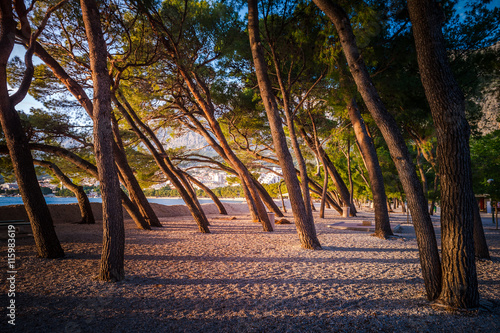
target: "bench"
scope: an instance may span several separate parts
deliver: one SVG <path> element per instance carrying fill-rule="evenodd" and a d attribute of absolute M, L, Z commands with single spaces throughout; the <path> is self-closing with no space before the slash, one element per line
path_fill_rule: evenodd
<path fill-rule="evenodd" d="M 7 226 L 11 225 L 18 226 L 26 225 L 30 225 L 30 223 L 29 221 L 21 220 L 0 220 L 0 226 Z"/>
<path fill-rule="evenodd" d="M 20 227 L 23 226 L 29 226 L 30 224 L 30 222 L 29 221 L 21 220 L 0 220 L 0 228 L 9 227 L 7 226 L 11 225 L 15 226 L 15 231 L 18 233 L 26 233 L 26 231 L 22 231 Z"/>

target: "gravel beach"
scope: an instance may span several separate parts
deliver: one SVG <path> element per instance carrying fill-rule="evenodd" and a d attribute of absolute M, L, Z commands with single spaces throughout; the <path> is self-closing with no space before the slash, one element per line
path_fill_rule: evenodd
<path fill-rule="evenodd" d="M 102 237 L 102 222 L 92 225 L 79 225 L 64 214 L 70 210 L 61 206 L 59 218 L 55 218 L 56 230 L 66 254 L 64 259 L 51 260 L 37 258 L 33 238 L 20 233 L 16 235 L 15 326 L 7 324 L 6 307 L 9 303 L 7 276 L 7 240 L 1 238 L 2 316 L 0 331 L 37 332 L 360 332 L 500 332 L 500 231 L 492 228 L 491 219 L 483 218 L 492 261 L 477 261 L 481 306 L 478 310 L 460 313 L 451 313 L 430 306 L 425 297 L 413 226 L 405 224 L 407 217 L 400 213 L 390 214 L 393 227 L 399 225 L 397 236 L 386 240 L 375 238 L 368 232 L 331 228 L 340 222 L 357 223 L 374 218 L 369 209 L 362 210 L 356 219 L 341 218 L 334 210 L 327 210 L 326 219 L 316 218 L 316 228 L 323 250 L 313 251 L 301 248 L 294 224 L 276 225 L 273 233 L 262 232 L 261 225 L 251 222 L 246 205 L 228 203 L 228 216 L 218 215 L 214 205 L 205 205 L 211 225 L 211 234 L 200 234 L 192 218 L 179 209 L 154 206 L 164 227 L 148 231 L 138 230 L 130 219 L 126 220 L 125 280 L 117 283 L 107 283 L 96 280 L 99 263 Z M 436 229 L 439 236 L 439 219 L 434 217 Z M 293 216 L 289 212 L 285 217 L 293 222 Z"/>

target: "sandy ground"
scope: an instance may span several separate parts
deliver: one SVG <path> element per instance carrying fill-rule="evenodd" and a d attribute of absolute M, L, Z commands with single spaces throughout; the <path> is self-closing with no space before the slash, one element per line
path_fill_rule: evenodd
<path fill-rule="evenodd" d="M 267 233 L 257 224 L 251 222 L 245 204 L 225 204 L 234 220 L 217 214 L 214 207 L 205 206 L 209 212 L 211 234 L 200 234 L 190 215 L 173 216 L 183 211 L 175 207 L 155 205 L 164 227 L 148 231 L 137 230 L 131 220 L 126 220 L 125 280 L 117 283 L 100 282 L 94 278 L 98 271 L 103 225 L 77 225 L 71 206 L 53 207 L 57 233 L 66 253 L 65 259 L 51 260 L 37 258 L 32 237 L 20 234 L 16 236 L 15 286 L 16 324 L 15 329 L 6 322 L 5 307 L 12 298 L 8 298 L 6 239 L 2 240 L 0 274 L 2 280 L 0 332 L 41 332 L 373 332 L 500 332 L 500 231 L 492 229 L 491 220 L 485 217 L 484 223 L 492 257 L 492 261 L 477 261 L 481 306 L 480 310 L 464 313 L 450 313 L 431 307 L 426 301 L 413 226 L 405 224 L 406 215 L 390 214 L 394 225 L 401 224 L 399 237 L 383 240 L 373 237 L 367 232 L 334 229 L 328 226 L 341 222 L 358 224 L 363 220 L 374 220 L 371 211 L 362 211 L 357 219 L 346 219 L 329 210 L 325 219 L 316 218 L 316 228 L 323 250 L 315 251 L 301 249 L 294 225 L 276 225 L 275 232 Z M 3 210 L 2 219 L 12 218 Z M 293 221 L 290 212 L 286 217 Z"/>

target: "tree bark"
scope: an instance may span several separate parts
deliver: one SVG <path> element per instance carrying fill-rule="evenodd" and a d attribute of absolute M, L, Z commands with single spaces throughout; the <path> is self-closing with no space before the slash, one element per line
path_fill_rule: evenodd
<path fill-rule="evenodd" d="M 48 161 L 34 160 L 35 164 L 42 166 L 51 170 L 54 175 L 70 190 L 74 193 L 77 199 L 81 215 L 81 219 L 80 224 L 95 224 L 95 220 L 90 203 L 87 196 L 82 187 L 75 184 L 60 170 L 58 166 L 53 163 Z"/>
<path fill-rule="evenodd" d="M 448 64 L 445 43 L 441 28 L 443 14 L 437 3 L 431 0 L 408 0 L 408 6 L 414 36 L 421 79 L 431 110 L 436 129 L 438 158 L 442 192 L 441 199 L 442 261 L 443 283 L 438 302 L 454 308 L 476 308 L 479 304 L 479 295 L 474 253 L 473 228 L 475 198 L 472 189 L 472 174 L 469 146 L 470 129 L 465 116 L 465 103 L 463 95 Z"/>
<path fill-rule="evenodd" d="M 386 204 L 387 198 L 383 181 L 383 177 L 375 147 L 371 138 L 368 134 L 362 117 L 356 102 L 353 97 L 348 105 L 348 111 L 362 157 L 367 169 L 374 202 L 375 224 L 375 235 L 380 238 L 386 238 L 391 235 L 393 235 L 390 225 L 389 215 Z"/>
<path fill-rule="evenodd" d="M 226 161 L 228 165 L 232 165 L 231 160 L 229 159 L 221 145 L 217 143 L 215 139 L 208 132 L 203 126 L 200 122 L 195 119 L 192 114 L 186 113 L 185 115 L 194 123 L 197 133 L 203 136 L 209 145 Z M 284 216 L 272 199 L 269 194 L 261 184 L 256 180 L 251 177 L 261 198 L 263 202 L 269 210 L 275 213 L 277 217 L 282 217 Z M 243 187 L 246 201 L 253 220 L 258 221 L 258 214 L 256 206 L 249 190 L 245 187 Z M 233 168 L 223 168 L 227 171 L 237 176 L 243 184 L 244 180 L 240 176 Z"/>
<path fill-rule="evenodd" d="M 94 148 L 100 183 L 103 208 L 103 247 L 100 265 L 99 278 L 104 281 L 121 281 L 124 277 L 124 246 L 125 242 L 123 217 L 119 195 L 120 191 L 120 186 L 116 168 L 113 158 L 113 136 L 111 126 L 111 81 L 109 77 L 107 66 L 107 49 L 101 28 L 98 9 L 95 0 L 81 0 L 82 15 L 88 43 L 94 93 L 93 109 L 94 137 Z"/>
<path fill-rule="evenodd" d="M 284 184 L 284 180 L 281 180 L 279 183 L 278 188 L 279 192 L 282 205 L 283 211 L 284 213 L 288 212 L 286 210 L 286 208 L 284 200 L 282 191 L 281 186 L 283 182 Z"/>
<path fill-rule="evenodd" d="M 274 145 L 278 159 L 280 163 L 284 179 L 287 186 L 297 229 L 302 246 L 308 249 L 322 249 L 317 237 L 312 214 L 309 208 L 309 214 L 306 206 L 309 202 L 305 203 L 301 193 L 301 188 L 295 170 L 292 158 L 287 146 L 286 139 L 281 123 L 281 119 L 268 75 L 259 34 L 259 24 L 257 4 L 257 0 L 248 0 L 248 29 L 251 49 L 261 96 L 265 107 L 271 130 Z"/>
<path fill-rule="evenodd" d="M 254 184 L 253 179 L 249 171 L 246 167 L 236 155 L 231 148 L 225 137 L 220 125 L 215 117 L 215 110 L 210 100 L 204 100 L 198 88 L 200 82 L 196 85 L 183 67 L 177 64 L 180 73 L 183 77 L 190 91 L 200 106 L 206 118 L 213 133 L 218 140 L 220 145 L 223 150 L 225 155 L 233 168 L 238 174 L 243 183 L 247 186 L 250 195 L 254 203 L 258 216 L 258 220 L 262 225 L 264 231 L 271 232 L 273 229 L 268 217 L 266 210 Z"/>
<path fill-rule="evenodd" d="M 154 133 L 149 133 L 147 130 L 147 126 L 140 121 L 131 106 L 124 100 L 127 109 L 121 104 L 117 97 L 113 95 L 112 98 L 118 109 L 137 136 L 143 143 L 148 148 L 160 169 L 171 182 L 174 187 L 178 190 L 180 194 L 198 226 L 200 232 L 209 234 L 208 221 L 203 211 L 196 204 L 191 196 L 182 184 L 172 169 L 173 165 L 160 144 L 157 148 L 161 151 L 159 152 L 144 133 L 142 132 L 137 123 L 149 134 L 152 139 L 158 141 Z"/>
<path fill-rule="evenodd" d="M 83 159 L 71 152 L 61 147 L 47 145 L 41 144 L 29 144 L 29 148 L 32 150 L 37 150 L 46 152 L 54 154 L 63 158 L 67 160 L 75 165 L 84 171 L 87 172 L 96 178 L 98 178 L 98 170 L 96 166 L 89 162 Z M 131 201 L 125 193 L 120 188 L 120 199 L 123 206 L 127 211 L 130 216 L 139 229 L 151 230 L 149 225 L 140 213 L 138 209 Z"/>
<path fill-rule="evenodd" d="M 113 114 L 112 116 L 112 128 L 114 137 L 113 148 L 115 161 L 121 175 L 121 177 L 128 191 L 131 200 L 137 207 L 148 224 L 153 227 L 162 227 L 162 226 L 156 214 L 149 203 L 132 170 L 128 162 L 127 158 L 119 132 L 118 123 Z"/>
<path fill-rule="evenodd" d="M 434 191 L 429 210 L 429 214 L 433 216 L 434 212 L 436 205 L 436 199 L 439 187 L 439 174 L 436 172 L 434 179 L 434 183 L 433 190 Z"/>
<path fill-rule="evenodd" d="M 322 161 L 332 179 L 333 183 L 339 192 L 344 205 L 350 207 L 350 216 L 356 216 L 357 211 L 355 207 L 351 201 L 351 195 L 344 181 L 331 161 L 326 153 L 323 148 L 308 135 L 303 127 L 300 128 L 300 133 L 305 142 L 314 154 L 317 155 L 319 160 Z"/>
<path fill-rule="evenodd" d="M 324 181 L 322 193 L 321 197 L 320 212 L 320 218 L 324 218 L 325 206 L 327 194 L 328 186 L 328 171 L 323 162 L 324 176 Z"/>
<path fill-rule="evenodd" d="M 427 198 L 428 188 L 427 176 L 426 178 L 425 173 L 423 166 L 423 164 L 421 160 L 421 152 L 420 147 L 419 149 L 417 145 L 417 156 L 416 160 L 422 184 L 424 194 Z"/>
<path fill-rule="evenodd" d="M 288 129 L 288 133 L 296 159 L 301 180 L 300 179 L 300 184 L 303 200 L 305 204 L 306 214 L 313 216 L 312 215 L 312 211 L 314 207 L 310 194 L 308 183 L 307 169 L 305 161 L 301 152 L 296 133 L 294 118 L 292 111 L 289 104 L 290 97 L 282 79 L 278 61 L 275 52 L 274 47 L 271 43 L 270 47 L 275 67 L 276 75 L 282 95 L 283 111 L 285 115 L 286 122 Z"/>
<path fill-rule="evenodd" d="M 192 182 L 202 189 L 212 200 L 216 205 L 218 209 L 220 214 L 224 215 L 228 214 L 224 206 L 217 196 L 209 188 L 199 181 L 194 177 L 190 175 L 186 172 L 182 171 L 185 176 Z"/>
<path fill-rule="evenodd" d="M 474 246 L 475 254 L 476 258 L 481 259 L 491 259 L 490 257 L 489 250 L 487 244 L 481 217 L 479 207 L 477 203 L 474 206 L 474 222 L 473 229 Z"/>
<path fill-rule="evenodd" d="M 392 158 L 395 164 L 408 201 L 409 207 L 411 211 L 419 248 L 420 259 L 425 286 L 428 299 L 433 300 L 439 296 L 441 289 L 441 267 L 435 234 L 430 217 L 427 210 L 428 206 L 405 142 L 395 121 L 391 114 L 387 111 L 374 86 L 362 57 L 357 46 L 354 34 L 348 17 L 344 10 L 331 0 L 313 0 L 316 5 L 324 12 L 335 26 L 340 38 L 341 44 L 351 72 L 361 95 L 368 109 L 380 130 L 388 146 Z"/>
<path fill-rule="evenodd" d="M 7 83 L 7 64 L 14 45 L 14 39 L 17 25 L 14 18 L 12 1 L 0 1 L 0 8 L 0 123 L 3 130 L 9 153 L 26 211 L 30 221 L 38 256 L 45 258 L 59 258 L 64 256 L 64 252 L 61 246 L 54 228 L 51 215 L 38 183 L 30 150 L 28 148 L 28 141 L 23 129 L 19 116 L 15 108 L 15 104 L 21 101 L 27 93 L 34 72 L 32 61 L 34 38 L 32 39 L 25 58 L 27 68 L 20 89 L 13 95 L 9 97 L 9 89 Z M 17 13 L 18 17 L 24 13 Z"/>
<path fill-rule="evenodd" d="M 284 217 L 284 215 L 274 201 L 267 191 L 259 181 L 255 179 L 253 179 L 256 188 L 263 202 L 269 211 L 274 212 L 276 217 Z"/>

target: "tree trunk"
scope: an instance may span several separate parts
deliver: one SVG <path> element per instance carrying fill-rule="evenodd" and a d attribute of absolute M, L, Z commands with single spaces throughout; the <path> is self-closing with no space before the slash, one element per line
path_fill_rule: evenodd
<path fill-rule="evenodd" d="M 342 200 L 344 204 L 350 207 L 350 216 L 356 216 L 357 211 L 355 207 L 350 201 L 351 195 L 344 181 L 333 164 L 324 150 L 317 142 L 313 142 L 313 139 L 308 135 L 303 127 L 299 129 L 302 137 L 308 146 L 315 155 L 321 160 L 328 171 L 332 179 L 334 185 L 337 189 L 341 196 Z"/>
<path fill-rule="evenodd" d="M 419 172 L 422 184 L 424 194 L 427 198 L 428 189 L 428 185 L 426 175 L 425 177 L 425 172 L 423 168 L 423 164 L 421 160 L 421 152 L 419 147 L 418 149 L 417 157 L 416 159 L 417 165 Z"/>
<path fill-rule="evenodd" d="M 12 1 L 0 1 L 0 8 L 0 123 L 3 130 L 9 153 L 26 211 L 29 218 L 37 250 L 38 256 L 45 258 L 59 258 L 65 255 L 55 232 L 51 215 L 38 183 L 28 142 L 19 117 L 15 109 L 15 104 L 23 99 L 29 88 L 33 72 L 33 65 L 31 61 L 33 48 L 28 49 L 26 60 L 27 69 L 23 81 L 27 83 L 18 90 L 13 96 L 9 96 L 9 89 L 7 83 L 7 64 L 14 45 L 14 38 L 16 31 L 16 24 L 12 10 Z"/>
<path fill-rule="evenodd" d="M 305 204 L 306 214 L 313 216 L 312 215 L 312 211 L 314 207 L 310 194 L 308 183 L 308 180 L 306 164 L 301 151 L 297 138 L 294 120 L 294 115 L 293 115 L 289 105 L 289 101 L 290 97 L 281 77 L 281 72 L 279 66 L 279 64 L 274 51 L 273 45 L 270 45 L 275 67 L 276 75 L 282 95 L 283 111 L 284 112 L 288 129 L 288 133 L 296 159 L 301 180 L 300 179 L 300 184 L 303 200 Z"/>
<path fill-rule="evenodd" d="M 150 135 L 151 139 L 158 141 L 153 132 L 144 124 L 140 121 L 132 108 L 125 99 L 121 96 L 127 106 L 127 110 L 118 100 L 113 94 L 112 98 L 118 109 L 122 114 L 127 122 L 138 137 L 148 149 L 152 155 L 160 169 L 167 177 L 171 181 L 172 185 L 176 188 L 186 204 L 199 228 L 200 232 L 209 234 L 208 221 L 204 213 L 195 203 L 189 194 L 175 174 L 172 169 L 173 166 L 162 146 L 157 144 L 159 152 L 144 133 L 141 131 L 136 122 Z"/>
<path fill-rule="evenodd" d="M 310 198 L 310 203 L 312 211 L 316 211 L 316 209 L 314 205 L 314 202 L 311 196 L 309 196 Z"/>
<path fill-rule="evenodd" d="M 257 190 L 263 202 L 266 206 L 271 212 L 274 212 L 276 217 L 284 217 L 284 215 L 274 201 L 267 191 L 258 180 L 254 179 L 253 179 Z"/>
<path fill-rule="evenodd" d="M 389 198 L 387 200 L 387 204 L 386 202 L 387 206 L 388 212 L 392 213 L 394 212 L 391 206 L 391 202 Z"/>
<path fill-rule="evenodd" d="M 324 181 L 322 193 L 321 197 L 320 212 L 320 218 L 324 218 L 325 205 L 326 201 L 328 186 L 328 172 L 326 168 L 324 163 L 323 162 L 324 170 Z"/>
<path fill-rule="evenodd" d="M 438 173 L 436 173 L 434 179 L 433 194 L 433 198 L 432 198 L 429 210 L 429 214 L 433 216 L 434 212 L 436 205 L 436 197 L 438 192 L 439 186 L 439 177 Z"/>
<path fill-rule="evenodd" d="M 354 189 L 352 177 L 351 163 L 350 148 L 350 141 L 348 138 L 347 143 L 347 152 L 346 156 L 347 162 L 348 180 L 349 184 L 349 192 L 350 194 L 349 199 L 349 205 L 355 207 L 353 199 L 354 193 L 353 194 Z"/>
<path fill-rule="evenodd" d="M 29 148 L 33 150 L 37 150 L 46 152 L 54 154 L 63 158 L 67 160 L 75 165 L 84 171 L 92 175 L 96 178 L 98 178 L 98 170 L 96 166 L 89 162 L 83 159 L 71 152 L 65 149 L 60 147 L 41 144 L 30 144 Z M 149 230 L 151 229 L 149 225 L 145 220 L 140 213 L 138 209 L 131 201 L 125 193 L 120 188 L 120 199 L 123 206 L 127 211 L 130 216 L 139 229 L 144 229 Z"/>
<path fill-rule="evenodd" d="M 205 116 L 213 133 L 217 139 L 233 169 L 238 173 L 239 177 L 246 186 L 255 206 L 258 216 L 258 221 L 262 224 L 263 230 L 269 232 L 274 231 L 269 220 L 267 212 L 254 184 L 253 178 L 249 171 L 232 150 L 224 135 L 219 123 L 215 117 L 215 111 L 211 101 L 204 100 L 199 92 L 198 87 L 188 75 L 187 71 L 178 65 L 179 72 L 183 77 L 189 89 L 202 109 Z"/>
<path fill-rule="evenodd" d="M 202 189 L 212 200 L 216 205 L 221 215 L 226 215 L 228 214 L 224 206 L 217 196 L 209 188 L 199 181 L 194 177 L 190 175 L 186 172 L 182 171 L 185 176 L 192 182 Z"/>
<path fill-rule="evenodd" d="M 438 302 L 454 308 L 476 308 L 479 304 L 479 297 L 474 252 L 473 229 L 475 199 L 472 188 L 472 173 L 469 146 L 470 129 L 465 116 L 465 103 L 463 95 L 448 64 L 445 43 L 441 28 L 443 14 L 438 4 L 431 0 L 409 0 L 408 5 L 417 54 L 420 75 L 431 110 L 436 129 L 439 170 L 442 194 L 441 198 L 442 258 L 443 286 Z"/>
<path fill-rule="evenodd" d="M 183 172 L 179 169 L 172 165 L 171 168 L 173 171 L 176 178 L 179 179 L 183 186 L 188 192 L 189 193 L 191 198 L 198 210 L 199 211 L 204 213 L 203 209 L 198 199 L 198 197 L 195 190 L 192 185 L 185 176 Z M 206 220 L 206 225 L 209 226 L 210 224 L 207 218 Z"/>
<path fill-rule="evenodd" d="M 112 116 L 112 128 L 114 136 L 114 141 L 113 145 L 115 162 L 122 176 L 122 179 L 128 191 L 131 200 L 137 207 L 142 215 L 150 226 L 157 227 L 162 227 L 162 226 L 156 214 L 149 203 L 132 170 L 128 162 L 124 147 L 119 132 L 118 122 L 113 114 Z"/>
<path fill-rule="evenodd" d="M 281 186 L 283 182 L 284 184 L 284 182 L 282 179 L 279 183 L 278 188 L 281 200 L 283 212 L 286 213 L 286 208 L 283 196 Z"/>
<path fill-rule="evenodd" d="M 473 230 L 474 246 L 475 254 L 476 258 L 481 259 L 490 259 L 489 249 L 488 248 L 485 235 L 479 208 L 478 204 L 474 205 L 474 221 Z"/>
<path fill-rule="evenodd" d="M 353 97 L 348 105 L 348 111 L 351 122 L 352 123 L 359 149 L 368 172 L 374 203 L 375 223 L 375 235 L 380 238 L 386 238 L 391 235 L 393 235 L 390 225 L 389 215 L 386 204 L 387 198 L 383 181 L 383 177 L 375 147 L 371 138 L 367 132 L 366 127 L 356 102 Z"/>
<path fill-rule="evenodd" d="M 349 19 L 345 11 L 331 0 L 312 0 L 326 14 L 334 25 L 340 37 L 340 41 L 350 69 L 359 91 L 368 109 L 384 137 L 394 162 L 407 197 L 413 220 L 419 248 L 420 260 L 428 299 L 433 300 L 437 298 L 441 290 L 441 265 L 434 231 L 428 211 L 427 203 L 408 151 L 406 144 L 394 119 L 384 106 L 373 84 L 363 59 L 358 49 Z"/>
<path fill-rule="evenodd" d="M 351 196 L 349 191 L 345 183 L 332 162 L 324 150 L 320 146 L 320 153 L 326 164 L 327 169 L 339 193 L 344 205 L 350 207 L 350 216 L 356 217 L 357 212 L 355 207 L 350 200 Z"/>
<path fill-rule="evenodd" d="M 106 281 L 121 281 L 124 277 L 124 230 L 123 217 L 119 195 L 120 191 L 120 186 L 116 168 L 113 158 L 113 135 L 111 127 L 111 103 L 110 92 L 111 82 L 108 74 L 106 45 L 100 25 L 99 12 L 95 0 L 81 0 L 82 15 L 88 42 L 90 62 L 94 92 L 93 112 L 94 134 L 94 148 L 100 183 L 103 208 L 103 247 L 100 266 L 99 279 Z"/>
<path fill-rule="evenodd" d="M 303 247 L 309 249 L 320 249 L 321 246 L 317 237 L 312 213 L 308 214 L 308 210 L 306 206 L 309 202 L 305 203 L 301 193 L 301 188 L 295 170 L 292 157 L 288 149 L 285 135 L 281 124 L 281 120 L 272 88 L 267 72 L 267 68 L 259 35 L 259 24 L 257 4 L 257 0 L 248 0 L 248 27 L 250 44 L 258 82 L 262 99 L 265 107 L 271 130 L 274 145 L 276 152 L 288 190 L 296 227 Z"/>
<path fill-rule="evenodd" d="M 81 219 L 80 224 L 95 224 L 95 220 L 90 203 L 87 196 L 82 187 L 75 184 L 53 163 L 48 161 L 34 160 L 35 165 L 36 164 L 50 169 L 55 176 L 71 191 L 74 193 L 77 199 L 81 215 Z"/>
<path fill-rule="evenodd" d="M 498 208 L 496 205 L 495 210 L 495 214 L 496 228 L 498 231 Z"/>
<path fill-rule="evenodd" d="M 198 134 L 202 135 L 210 146 L 226 161 L 228 165 L 233 165 L 222 147 L 194 116 L 185 109 L 185 115 L 191 120 L 195 127 Z M 269 210 L 275 213 L 277 217 L 283 217 L 283 214 L 263 186 L 256 180 L 252 176 L 252 179 L 259 194 L 263 202 Z M 252 216 L 252 219 L 258 221 L 258 214 L 256 206 L 248 188 L 243 187 L 245 192 L 245 198 L 249 207 L 249 210 Z M 232 168 L 226 166 L 222 167 L 225 171 L 237 176 L 243 184 L 244 181 L 236 171 Z"/>

